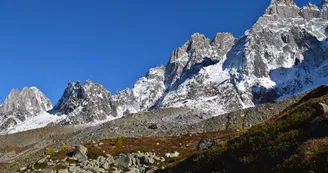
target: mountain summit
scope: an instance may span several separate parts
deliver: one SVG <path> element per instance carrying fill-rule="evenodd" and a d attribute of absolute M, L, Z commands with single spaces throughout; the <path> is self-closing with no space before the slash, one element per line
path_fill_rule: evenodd
<path fill-rule="evenodd" d="M 24 87 L 21 92 L 17 89 L 12 89 L 2 105 L 0 107 L 0 130 L 6 130 L 19 124 L 41 113 L 52 109 L 52 104 L 48 98 L 38 89 L 35 87 Z"/>
<path fill-rule="evenodd" d="M 112 103 L 110 93 L 105 89 L 103 85 L 98 84 L 94 83 L 90 80 L 87 80 L 83 86 L 80 81 L 74 82 L 69 82 L 61 98 L 57 104 L 51 112 L 53 112 L 59 115 L 68 115 L 68 118 L 62 123 L 69 124 L 82 124 L 91 122 L 104 120 L 116 117 L 115 113 L 112 110 Z"/>

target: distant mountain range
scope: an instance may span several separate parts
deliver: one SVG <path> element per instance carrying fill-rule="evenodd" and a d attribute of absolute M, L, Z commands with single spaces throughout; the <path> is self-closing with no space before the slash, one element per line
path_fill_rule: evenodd
<path fill-rule="evenodd" d="M 181 47 L 173 51 L 166 66 L 160 66 L 149 70 L 146 76 L 138 80 L 133 88 L 129 88 L 112 95 L 101 85 L 86 81 L 84 85 L 79 82 L 70 82 L 67 86 L 62 97 L 54 107 L 44 94 L 35 87 L 25 88 L 20 92 L 13 89 L 0 107 L 0 130 L 4 133 L 12 133 L 49 125 L 86 124 L 93 124 L 111 120 L 135 113 L 170 107 L 185 107 L 205 112 L 211 116 L 215 116 L 234 111 L 285 98 L 318 86 L 324 84 L 328 81 L 328 1 L 323 0 L 319 7 L 309 3 L 310 4 L 300 8 L 291 0 L 272 0 L 265 12 L 250 29 L 237 39 L 231 33 L 218 33 L 212 40 L 199 33 L 193 34 L 190 39 Z"/>

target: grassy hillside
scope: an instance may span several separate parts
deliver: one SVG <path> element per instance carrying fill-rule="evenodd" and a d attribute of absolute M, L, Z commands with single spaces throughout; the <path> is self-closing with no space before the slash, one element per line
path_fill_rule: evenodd
<path fill-rule="evenodd" d="M 190 157 L 176 166 L 164 171 L 165 172 L 200 172 L 204 173 L 209 172 L 227 173 L 250 172 L 254 173 L 258 172 L 260 173 L 295 172 L 299 173 L 312 171 L 316 173 L 321 173 L 328 172 L 328 115 L 324 109 L 324 104 L 328 104 L 328 86 L 323 86 L 307 94 L 300 102 L 285 110 L 284 112 L 273 119 L 263 124 L 255 126 L 239 135 L 233 139 L 228 140 L 203 153 L 196 154 Z"/>

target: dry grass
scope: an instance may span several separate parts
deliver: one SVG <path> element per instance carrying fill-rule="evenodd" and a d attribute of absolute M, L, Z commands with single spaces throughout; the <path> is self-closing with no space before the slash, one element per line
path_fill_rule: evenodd
<path fill-rule="evenodd" d="M 13 151 L 17 153 L 20 153 L 30 149 L 34 147 L 31 145 L 24 147 L 7 146 L 5 147 L 0 151 L 7 152 L 11 152 Z"/>
<path fill-rule="evenodd" d="M 200 141 L 205 138 L 213 139 L 222 138 L 238 133 L 236 132 L 209 132 L 211 133 L 206 133 L 190 135 L 181 136 L 161 137 L 149 137 L 127 138 L 122 138 L 122 145 L 117 145 L 117 139 L 112 139 L 102 140 L 96 143 L 89 143 L 85 145 L 88 149 L 88 153 L 89 157 L 94 158 L 98 157 L 100 155 L 110 154 L 115 156 L 121 153 L 135 153 L 139 151 L 142 152 L 154 152 L 159 156 L 163 156 L 167 153 L 171 153 L 177 151 L 181 154 L 178 159 L 174 160 L 172 164 L 176 161 L 182 160 L 188 157 L 197 152 L 197 146 Z M 102 143 L 102 145 L 98 144 Z"/>

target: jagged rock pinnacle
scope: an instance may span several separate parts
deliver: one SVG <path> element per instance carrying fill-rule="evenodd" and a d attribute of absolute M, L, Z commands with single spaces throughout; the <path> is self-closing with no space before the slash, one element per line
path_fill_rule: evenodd
<path fill-rule="evenodd" d="M 268 8 L 266 9 L 265 14 L 268 15 L 277 15 L 281 17 L 288 18 L 294 18 L 299 16 L 299 7 L 295 4 L 293 0 L 272 0 Z"/>
<path fill-rule="evenodd" d="M 324 19 L 328 19 L 328 0 L 322 0 L 321 4 L 320 5 L 321 12 L 320 13 L 320 17 Z"/>
<path fill-rule="evenodd" d="M 212 40 L 211 45 L 214 46 L 218 47 L 220 49 L 225 49 L 225 47 L 231 48 L 232 45 L 231 44 L 233 44 L 235 39 L 233 35 L 234 34 L 228 33 L 217 33 L 214 39 Z M 224 43 L 228 43 L 226 42 L 231 42 L 231 43 L 227 45 Z"/>
<path fill-rule="evenodd" d="M 284 4 L 288 6 L 295 6 L 296 5 L 294 1 L 292 0 L 272 0 L 271 3 L 272 4 Z"/>
<path fill-rule="evenodd" d="M 186 43 L 184 43 L 182 47 L 175 49 L 172 53 L 170 57 L 170 59 L 169 63 L 173 63 L 177 61 L 179 61 L 180 58 L 188 52 L 193 49 L 193 50 L 198 49 L 202 47 L 207 47 L 207 49 L 210 45 L 210 39 L 206 38 L 205 35 L 198 33 L 194 33 Z"/>

